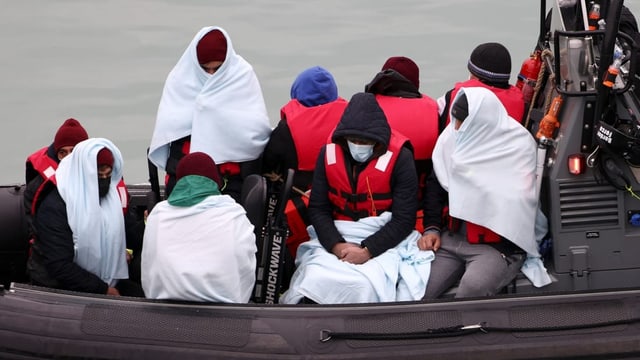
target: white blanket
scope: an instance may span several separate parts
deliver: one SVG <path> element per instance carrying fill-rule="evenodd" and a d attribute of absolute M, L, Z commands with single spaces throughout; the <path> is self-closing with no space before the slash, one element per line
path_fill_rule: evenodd
<path fill-rule="evenodd" d="M 126 247 L 124 221 L 121 203 L 116 186 L 122 178 L 122 167 L 123 161 L 120 151 L 111 141 L 101 138 L 91 138 L 77 144 L 74 148 L 72 153 L 63 159 L 60 163 L 56 173 L 57 185 L 60 195 L 65 202 L 69 225 L 73 233 L 75 256 L 74 261 L 84 269 L 100 277 L 103 281 L 112 286 L 120 279 L 128 279 L 128 269 L 126 261 Z M 97 154 L 104 146 L 112 152 L 114 159 L 109 192 L 103 199 L 99 200 L 97 162 Z"/>
<path fill-rule="evenodd" d="M 202 151 L 212 157 L 218 164 L 254 160 L 260 156 L 270 136 L 271 129 L 260 85 L 252 66 L 234 51 L 231 40 L 225 31 L 218 27 L 204 27 L 195 36 L 167 78 L 160 103 L 150 147 L 149 158 L 157 167 L 164 169 L 169 155 L 169 143 L 191 134 L 191 152 Z M 214 29 L 220 30 L 227 39 L 227 52 L 225 61 L 215 73 L 210 75 L 201 68 L 197 60 L 196 46 L 203 36 Z"/>
<path fill-rule="evenodd" d="M 440 184 L 449 192 L 449 212 L 451 216 L 478 224 L 488 228 L 513 242 L 528 254 L 528 258 L 523 267 L 523 271 L 536 286 L 546 285 L 551 281 L 542 263 L 538 250 L 538 243 L 541 238 L 536 236 L 536 225 L 546 227 L 546 220 L 543 214 L 538 208 L 538 200 L 536 196 L 536 170 L 537 148 L 536 143 L 530 133 L 521 125 L 508 116 L 505 108 L 490 90 L 483 88 L 463 88 L 457 93 L 456 99 L 466 92 L 469 105 L 469 114 L 457 131 L 454 127 L 455 121 L 451 122 L 439 137 L 433 152 L 433 167 Z"/>
<path fill-rule="evenodd" d="M 243 208 L 227 195 L 213 195 L 190 207 L 175 207 L 164 201 L 158 203 L 149 214 L 145 230 L 142 253 L 141 279 L 145 294 L 148 298 L 220 302 L 245 303 L 249 301 L 255 281 L 256 255 L 257 250 L 253 226 L 249 221 Z"/>
<path fill-rule="evenodd" d="M 397 246 L 370 260 L 363 264 L 356 265 L 341 261 L 334 255 L 326 251 L 319 242 L 312 225 L 307 228 L 312 239 L 300 245 L 296 257 L 297 268 L 292 279 L 290 287 L 281 297 L 280 302 L 295 304 L 305 297 L 322 304 L 349 303 L 368 303 L 413 300 L 421 299 L 425 291 L 430 272 L 430 263 L 434 257 L 433 251 L 420 251 L 416 244 L 421 235 L 415 230 Z M 378 217 L 367 217 L 356 222 L 335 220 L 336 226 L 346 241 L 358 244 L 389 221 L 392 215 L 388 212 Z"/>

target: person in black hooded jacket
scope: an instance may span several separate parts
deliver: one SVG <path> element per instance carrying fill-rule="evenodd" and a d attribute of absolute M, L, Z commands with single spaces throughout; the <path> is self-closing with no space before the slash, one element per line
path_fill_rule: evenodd
<path fill-rule="evenodd" d="M 309 213 L 311 222 L 323 247 L 343 261 L 355 264 L 361 264 L 395 246 L 408 236 L 414 228 L 418 203 L 416 196 L 418 182 L 411 145 L 407 138 L 391 130 L 384 113 L 371 93 L 356 93 L 351 99 L 331 138 L 332 142 L 322 148 L 318 157 L 314 174 L 309 205 Z M 392 212 L 392 219 L 376 232 L 369 236 L 359 245 L 345 241 L 334 224 L 334 220 L 350 220 L 355 221 L 368 216 L 376 216 L 386 211 Z"/>

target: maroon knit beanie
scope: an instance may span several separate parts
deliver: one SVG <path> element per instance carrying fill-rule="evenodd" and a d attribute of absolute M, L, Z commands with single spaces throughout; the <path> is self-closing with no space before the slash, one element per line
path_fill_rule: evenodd
<path fill-rule="evenodd" d="M 98 152 L 97 157 L 97 164 L 98 166 L 107 165 L 113 167 L 114 159 L 112 152 L 107 148 L 105 147 Z"/>
<path fill-rule="evenodd" d="M 182 177 L 190 175 L 198 175 L 206 177 L 216 182 L 219 186 L 221 185 L 220 176 L 216 165 L 213 159 L 205 153 L 201 152 L 193 152 L 183 157 L 178 163 L 176 173 L 176 181 L 180 180 Z"/>
<path fill-rule="evenodd" d="M 56 152 L 61 148 L 65 146 L 74 146 L 78 143 L 84 140 L 88 139 L 88 135 L 86 131 L 76 119 L 69 118 L 62 124 L 56 133 L 54 140 L 54 148 Z"/>
<path fill-rule="evenodd" d="M 227 47 L 227 42 L 223 33 L 217 29 L 211 31 L 202 37 L 198 43 L 196 49 L 199 64 L 205 64 L 214 61 L 224 61 L 226 57 Z"/>
<path fill-rule="evenodd" d="M 389 69 L 394 70 L 403 76 L 412 83 L 419 89 L 419 69 L 416 63 L 407 57 L 398 56 L 396 57 L 390 57 L 384 64 L 382 68 L 383 71 Z"/>

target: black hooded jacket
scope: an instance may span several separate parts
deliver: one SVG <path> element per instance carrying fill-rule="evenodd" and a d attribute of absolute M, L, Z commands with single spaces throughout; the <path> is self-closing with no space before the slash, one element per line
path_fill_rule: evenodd
<path fill-rule="evenodd" d="M 406 98 L 421 98 L 422 95 L 416 86 L 399 73 L 391 69 L 380 71 L 369 84 L 365 85 L 365 92 L 390 96 L 394 96 Z"/>
<path fill-rule="evenodd" d="M 53 188 L 42 201 L 34 220 L 35 239 L 28 263 L 29 272 L 33 283 L 37 285 L 83 292 L 105 294 L 108 288 L 107 284 L 94 274 L 86 270 L 74 262 L 75 253 L 74 248 L 73 233 L 68 223 L 68 217 L 65 203 L 56 187 Z M 141 251 L 144 231 L 144 222 L 137 219 L 130 207 L 128 212 L 124 215 L 125 225 L 125 232 L 127 248 L 132 249 L 138 258 Z M 139 281 L 137 273 L 131 273 L 132 280 Z"/>
<path fill-rule="evenodd" d="M 353 188 L 357 182 L 357 178 L 368 162 L 384 154 L 387 150 L 391 135 L 391 130 L 384 114 L 372 93 L 358 93 L 353 96 L 332 136 L 332 141 L 342 147 L 345 158 L 346 171 L 349 175 Z M 397 245 L 401 241 L 408 236 L 415 226 L 418 203 L 417 197 L 418 181 L 410 143 L 406 142 L 396 162 L 391 177 L 392 201 L 391 209 L 393 216 L 389 222 L 362 242 L 362 246 L 366 246 L 374 257 Z M 345 241 L 334 225 L 333 208 L 328 196 L 329 187 L 324 166 L 326 147 L 323 147 L 318 157 L 314 174 L 309 209 L 310 220 L 324 248 L 330 252 L 337 243 Z M 372 157 L 366 163 L 358 163 L 352 159 L 346 142 L 345 136 L 351 136 L 375 140 L 376 144 Z"/>

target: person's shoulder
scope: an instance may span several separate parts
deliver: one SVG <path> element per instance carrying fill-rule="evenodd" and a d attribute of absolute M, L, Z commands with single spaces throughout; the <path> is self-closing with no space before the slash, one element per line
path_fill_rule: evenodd
<path fill-rule="evenodd" d="M 56 186 L 51 182 L 47 187 L 46 191 L 43 191 L 42 196 L 42 204 L 43 208 L 47 203 L 47 206 L 60 206 L 61 204 L 63 207 L 65 203 Z"/>
<path fill-rule="evenodd" d="M 401 159 L 406 160 L 407 158 L 413 162 L 414 160 L 413 151 L 409 144 L 406 145 L 401 147 L 400 153 L 399 156 L 399 162 L 400 160 Z"/>
<path fill-rule="evenodd" d="M 58 221 L 57 219 L 62 216 L 66 217 L 66 205 L 59 192 L 57 187 L 53 186 L 43 194 L 41 192 L 41 197 L 38 201 L 38 209 L 35 213 L 36 217 L 40 221 L 46 221 L 50 220 L 54 221 Z"/>

